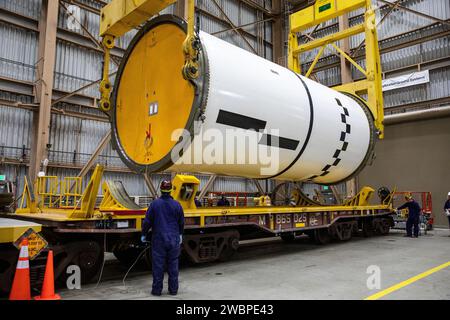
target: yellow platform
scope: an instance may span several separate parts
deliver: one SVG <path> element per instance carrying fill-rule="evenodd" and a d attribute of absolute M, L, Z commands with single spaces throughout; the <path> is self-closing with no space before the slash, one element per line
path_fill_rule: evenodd
<path fill-rule="evenodd" d="M 31 228 L 37 233 L 41 231 L 41 225 L 36 223 L 31 222 L 12 219 L 4 218 L 0 218 L 0 243 L 12 243 L 16 241 L 24 232 Z"/>

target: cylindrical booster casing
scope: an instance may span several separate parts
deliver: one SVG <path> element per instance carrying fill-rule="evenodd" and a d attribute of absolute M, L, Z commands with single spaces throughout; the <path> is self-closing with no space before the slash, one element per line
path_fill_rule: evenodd
<path fill-rule="evenodd" d="M 206 33 L 200 31 L 201 50 L 200 69 L 201 77 L 191 84 L 182 78 L 181 71 L 184 59 L 176 53 L 167 54 L 167 50 L 174 48 L 184 40 L 186 24 L 172 16 L 163 16 L 150 22 L 136 37 L 129 49 L 117 76 L 113 104 L 113 143 L 124 161 L 134 170 L 155 172 L 165 170 L 176 172 L 197 172 L 257 178 L 270 178 L 331 184 L 346 180 L 363 168 L 372 154 L 374 145 L 374 130 L 372 117 L 363 101 L 356 97 L 338 92 Z M 139 60 L 143 64 L 155 64 L 152 70 L 138 69 Z M 177 129 L 186 129 L 184 138 L 180 130 L 174 134 Z M 242 142 L 238 137 L 245 137 L 244 148 Z M 171 31 L 182 30 L 179 34 Z"/>

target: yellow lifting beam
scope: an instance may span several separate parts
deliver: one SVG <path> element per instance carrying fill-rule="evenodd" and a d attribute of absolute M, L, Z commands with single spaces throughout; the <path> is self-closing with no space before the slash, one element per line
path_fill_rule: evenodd
<path fill-rule="evenodd" d="M 101 98 L 99 104 L 99 109 L 108 114 L 111 109 L 110 97 L 112 90 L 112 85 L 109 79 L 110 73 L 111 51 L 115 45 L 115 39 L 120 36 L 133 29 L 138 27 L 150 18 L 154 16 L 167 7 L 176 2 L 176 0 L 113 0 L 108 4 L 102 8 L 100 16 L 100 35 L 102 38 L 102 45 L 104 53 L 102 80 L 100 84 L 100 88 Z M 188 32 L 182 49 L 185 56 L 185 64 L 181 71 L 185 80 L 196 80 L 199 76 L 199 46 L 198 35 L 195 30 L 195 0 L 187 0 L 187 14 Z"/>
<path fill-rule="evenodd" d="M 315 67 L 326 46 L 330 45 L 364 75 L 366 79 L 355 82 L 333 87 L 336 91 L 347 92 L 356 95 L 367 94 L 366 102 L 374 118 L 375 125 L 380 139 L 384 139 L 384 114 L 382 84 L 381 64 L 375 18 L 375 13 L 370 0 L 317 0 L 315 4 L 300 11 L 293 13 L 290 17 L 290 28 L 288 58 L 288 67 L 295 72 L 301 73 L 300 62 L 300 54 L 317 48 L 321 48 L 305 74 L 306 78 L 312 74 Z M 304 44 L 298 45 L 297 34 L 321 23 L 348 13 L 361 8 L 365 8 L 364 22 L 341 31 L 324 37 L 319 39 L 314 39 L 311 35 L 307 35 L 310 41 Z M 365 69 L 356 62 L 351 56 L 336 45 L 336 42 L 362 33 L 365 33 L 365 49 L 366 67 Z"/>
<path fill-rule="evenodd" d="M 120 37 L 131 29 L 135 28 L 170 5 L 176 2 L 176 0 L 114 0 L 102 8 L 101 12 L 100 35 L 103 37 L 107 35 L 115 37 Z"/>

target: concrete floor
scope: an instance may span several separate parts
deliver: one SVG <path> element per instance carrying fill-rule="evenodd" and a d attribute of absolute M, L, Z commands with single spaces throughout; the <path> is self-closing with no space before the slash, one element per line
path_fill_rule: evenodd
<path fill-rule="evenodd" d="M 366 283 L 369 276 L 366 272 L 369 265 L 378 265 L 381 271 L 381 290 L 442 264 L 450 261 L 450 239 L 448 230 L 441 229 L 432 231 L 418 239 L 403 238 L 403 231 L 393 230 L 389 236 L 366 238 L 355 238 L 345 243 L 334 243 L 324 246 L 313 245 L 303 239 L 295 243 L 287 244 L 277 239 L 272 239 L 244 244 L 234 258 L 228 262 L 186 266 L 181 269 L 179 295 L 175 297 L 164 295 L 160 299 L 339 299 L 364 299 L 380 290 L 368 290 Z M 159 299 L 149 295 L 151 284 L 151 274 L 139 265 L 128 277 L 125 288 L 121 282 L 126 270 L 114 260 L 110 260 L 106 264 L 102 281 L 96 289 L 95 285 L 84 286 L 81 290 L 64 290 L 60 292 L 63 299 Z M 450 299 L 450 266 L 384 297 L 382 299 Z"/>

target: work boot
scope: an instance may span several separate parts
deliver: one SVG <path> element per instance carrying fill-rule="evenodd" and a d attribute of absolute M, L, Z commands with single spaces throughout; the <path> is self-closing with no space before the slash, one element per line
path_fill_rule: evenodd
<path fill-rule="evenodd" d="M 157 297 L 161 296 L 161 292 L 157 293 L 159 292 L 151 291 L 151 295 L 155 296 L 159 296 Z"/>
<path fill-rule="evenodd" d="M 169 294 L 173 296 L 176 296 L 177 294 L 177 292 L 170 292 L 169 290 Z"/>

